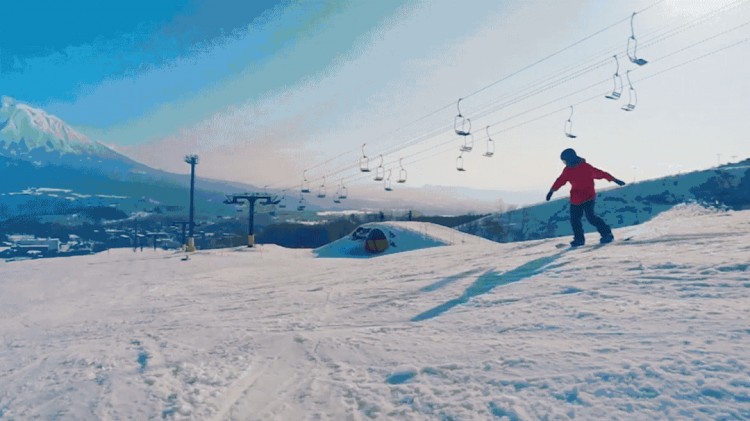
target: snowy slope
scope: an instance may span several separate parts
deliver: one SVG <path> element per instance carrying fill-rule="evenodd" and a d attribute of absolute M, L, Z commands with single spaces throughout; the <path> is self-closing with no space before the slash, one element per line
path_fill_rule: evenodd
<path fill-rule="evenodd" d="M 197 252 L 187 262 L 172 253 L 120 251 L 90 256 L 0 264 L 0 419 L 382 420 L 567 419 L 673 420 L 677 419 L 750 419 L 750 211 L 716 212 L 680 205 L 642 225 L 618 230 L 616 236 L 634 238 L 604 247 L 561 251 L 553 247 L 560 239 L 504 244 L 458 244 L 366 259 L 316 259 L 310 251 L 275 247 Z"/>
<path fill-rule="evenodd" d="M 630 184 L 620 188 L 612 188 L 613 184 L 603 182 L 597 186 L 604 189 L 599 191 L 596 201 L 596 212 L 613 228 L 635 225 L 647 221 L 678 204 L 694 202 L 705 203 L 720 207 L 724 206 L 734 209 L 750 209 L 750 159 L 743 162 L 702 171 L 698 171 Z M 568 235 L 572 235 L 569 219 L 568 185 L 554 196 L 560 199 L 499 214 L 491 215 L 458 227 L 460 231 L 501 242 L 530 240 Z M 592 233 L 595 229 L 584 219 L 584 229 Z"/>

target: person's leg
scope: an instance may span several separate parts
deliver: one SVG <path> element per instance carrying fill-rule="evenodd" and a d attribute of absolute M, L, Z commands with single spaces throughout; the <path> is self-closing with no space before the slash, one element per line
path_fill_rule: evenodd
<path fill-rule="evenodd" d="M 570 219 L 571 225 L 573 232 L 574 238 L 573 243 L 579 245 L 583 245 L 585 241 L 582 223 L 582 219 L 584 212 L 584 210 L 581 205 L 577 205 L 570 203 Z"/>
<path fill-rule="evenodd" d="M 602 238 L 609 239 L 612 235 L 611 229 L 606 223 L 603 219 L 596 215 L 594 208 L 595 206 L 595 200 L 591 200 L 582 204 L 587 220 L 594 226 L 600 234 Z"/>

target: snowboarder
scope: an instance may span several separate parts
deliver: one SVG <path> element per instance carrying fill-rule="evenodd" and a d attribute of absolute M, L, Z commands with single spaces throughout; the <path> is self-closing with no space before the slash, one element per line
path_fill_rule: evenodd
<path fill-rule="evenodd" d="M 588 221 L 596 227 L 601 236 L 600 243 L 605 244 L 611 242 L 614 238 L 611 229 L 604 220 L 597 216 L 594 210 L 596 193 L 594 186 L 594 179 L 605 179 L 621 186 L 627 183 L 614 177 L 610 174 L 594 167 L 577 155 L 574 149 L 568 148 L 561 153 L 561 159 L 566 166 L 547 194 L 546 201 L 550 200 L 554 192 L 567 183 L 571 183 L 570 202 L 570 220 L 574 235 L 574 240 L 570 243 L 571 247 L 578 247 L 584 245 L 585 241 L 582 223 L 582 217 L 584 212 Z"/>

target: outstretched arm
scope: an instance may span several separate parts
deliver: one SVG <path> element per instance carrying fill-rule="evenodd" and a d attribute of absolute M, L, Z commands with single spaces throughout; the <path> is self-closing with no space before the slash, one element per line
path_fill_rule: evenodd
<path fill-rule="evenodd" d="M 625 182 L 621 180 L 616 178 L 607 172 L 604 171 L 592 166 L 592 173 L 595 179 L 605 179 L 611 182 L 614 182 L 619 185 L 622 186 L 626 184 Z"/>
<path fill-rule="evenodd" d="M 566 183 L 568 182 L 567 172 L 564 169 L 563 171 L 553 184 L 551 188 L 547 194 L 546 199 L 548 202 L 551 198 L 553 193 L 556 191 Z"/>
<path fill-rule="evenodd" d="M 592 172 L 592 176 L 596 179 L 605 179 L 611 182 L 615 181 L 617 179 L 610 174 L 609 173 L 592 166 L 591 165 Z"/>

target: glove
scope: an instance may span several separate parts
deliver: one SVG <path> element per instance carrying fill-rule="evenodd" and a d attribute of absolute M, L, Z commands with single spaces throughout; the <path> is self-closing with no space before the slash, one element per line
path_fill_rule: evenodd
<path fill-rule="evenodd" d="M 622 186 L 626 184 L 625 182 L 619 179 L 615 179 L 614 182 L 620 186 Z"/>
<path fill-rule="evenodd" d="M 553 190 L 551 190 L 547 193 L 546 197 L 546 201 L 550 201 L 551 198 L 553 194 Z"/>

